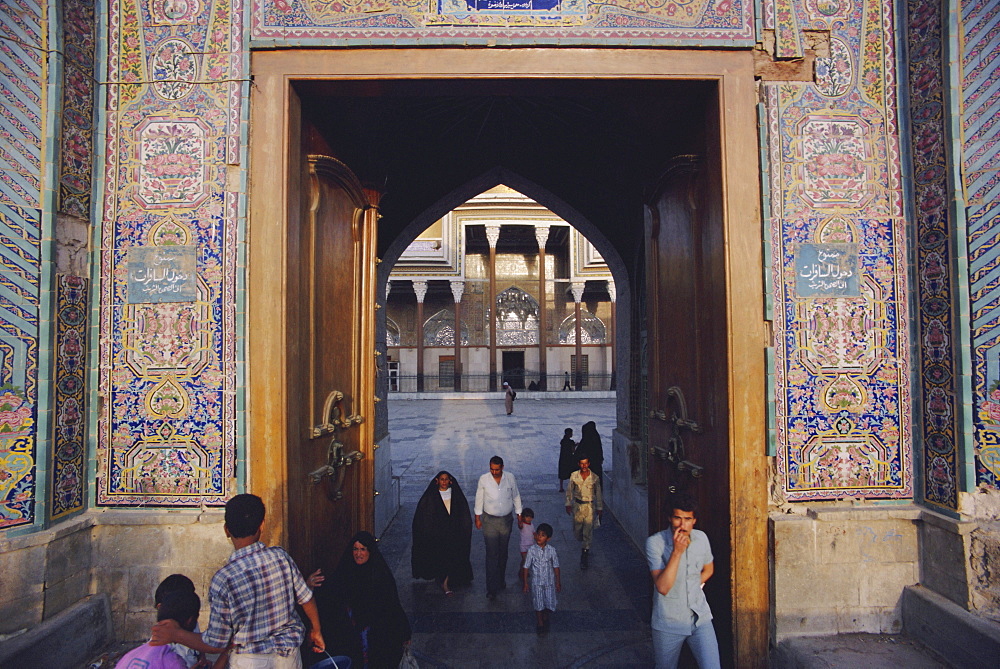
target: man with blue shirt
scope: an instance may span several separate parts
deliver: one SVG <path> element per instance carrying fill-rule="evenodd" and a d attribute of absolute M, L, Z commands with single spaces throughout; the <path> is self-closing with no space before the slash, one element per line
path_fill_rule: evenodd
<path fill-rule="evenodd" d="M 710 608 L 703 591 L 703 584 L 714 574 L 714 561 L 707 535 L 702 531 L 693 529 L 696 522 L 696 504 L 690 496 L 681 493 L 674 500 L 670 521 L 672 526 L 649 537 L 646 542 L 646 555 L 654 585 L 652 619 L 652 629 L 655 663 L 656 669 L 676 669 L 683 644 L 687 642 L 701 669 L 720 669 L 720 656 Z"/>

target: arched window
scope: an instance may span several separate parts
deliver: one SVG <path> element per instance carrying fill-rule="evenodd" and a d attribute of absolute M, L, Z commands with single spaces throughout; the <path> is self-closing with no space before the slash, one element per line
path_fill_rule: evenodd
<path fill-rule="evenodd" d="M 426 320 L 423 327 L 424 337 L 424 345 L 429 346 L 454 346 L 454 312 L 443 308 Z M 463 321 L 461 328 L 461 339 L 462 345 L 469 345 L 469 333 L 468 328 Z"/>
<path fill-rule="evenodd" d="M 496 318 L 497 344 L 502 346 L 507 345 L 525 346 L 538 344 L 539 330 L 538 320 L 539 308 L 538 302 L 530 295 L 524 291 L 515 287 L 511 287 L 499 293 L 496 299 Z"/>
<path fill-rule="evenodd" d="M 604 344 L 606 337 L 606 327 L 600 319 L 586 309 L 581 309 L 581 344 Z M 576 318 L 574 313 L 562 320 L 559 330 L 559 343 L 564 344 L 576 344 Z"/>
<path fill-rule="evenodd" d="M 392 319 L 387 317 L 386 320 L 386 346 L 400 346 L 401 339 L 399 327 Z"/>

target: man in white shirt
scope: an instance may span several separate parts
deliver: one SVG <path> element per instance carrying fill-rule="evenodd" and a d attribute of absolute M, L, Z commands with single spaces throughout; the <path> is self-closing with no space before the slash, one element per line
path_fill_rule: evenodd
<path fill-rule="evenodd" d="M 499 590 L 505 589 L 505 575 L 507 563 L 509 540 L 512 528 L 512 513 L 516 515 L 519 529 L 522 522 L 521 517 L 522 507 L 520 495 L 515 478 L 511 473 L 504 474 L 504 463 L 502 457 L 494 456 L 490 459 L 490 472 L 481 476 L 478 483 L 475 499 L 474 511 L 476 528 L 483 531 L 486 553 L 486 582 L 488 599 L 493 600 Z"/>

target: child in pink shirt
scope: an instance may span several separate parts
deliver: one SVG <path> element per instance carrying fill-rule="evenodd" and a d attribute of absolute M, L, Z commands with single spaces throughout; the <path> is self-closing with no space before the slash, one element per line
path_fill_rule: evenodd
<path fill-rule="evenodd" d="M 151 646 L 149 642 L 127 653 L 116 665 L 116 669 L 188 669 L 188 664 L 168 645 Z M 166 594 L 158 607 L 157 620 L 174 620 L 185 630 L 193 630 L 197 622 L 200 608 L 200 598 L 192 591 L 173 591 Z"/>
<path fill-rule="evenodd" d="M 533 509 L 525 507 L 521 512 L 522 524 L 520 529 L 519 540 L 519 548 L 521 556 L 521 562 L 519 572 L 521 576 L 522 586 L 524 585 L 523 569 L 527 552 L 531 546 L 535 544 L 533 520 L 534 514 Z"/>

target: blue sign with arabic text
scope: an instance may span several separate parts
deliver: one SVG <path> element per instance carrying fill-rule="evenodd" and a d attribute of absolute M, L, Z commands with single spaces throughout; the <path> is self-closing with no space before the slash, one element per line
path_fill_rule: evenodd
<path fill-rule="evenodd" d="M 196 271 L 197 247 L 193 245 L 173 245 L 169 246 L 157 246 L 135 247 L 128 249 L 127 265 L 128 269 L 128 292 L 127 299 L 130 304 L 143 303 L 192 302 L 197 300 L 197 282 Z"/>
<path fill-rule="evenodd" d="M 795 248 L 795 287 L 796 297 L 803 298 L 834 297 L 860 297 L 859 264 L 858 244 L 834 243 L 823 244 L 801 243 Z"/>

